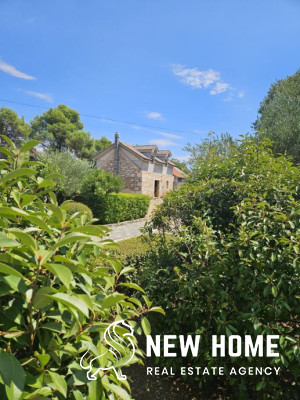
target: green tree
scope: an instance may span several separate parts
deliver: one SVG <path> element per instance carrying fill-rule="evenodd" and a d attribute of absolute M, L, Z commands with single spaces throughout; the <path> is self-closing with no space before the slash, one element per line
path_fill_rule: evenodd
<path fill-rule="evenodd" d="M 30 133 L 30 129 L 29 125 L 25 122 L 24 117 L 19 118 L 17 113 L 14 111 L 5 107 L 0 109 L 0 134 L 6 135 L 8 137 L 18 146 L 24 139 L 28 138 Z M 2 138 L 0 138 L 0 144 L 3 144 L 4 142 Z"/>
<path fill-rule="evenodd" d="M 180 170 L 186 174 L 190 173 L 189 172 L 188 162 L 186 161 L 182 161 L 175 158 L 172 158 L 171 161 L 172 162 L 174 163 L 176 167 L 180 169 Z"/>
<path fill-rule="evenodd" d="M 72 199 L 80 194 L 81 192 L 82 185 L 86 176 L 93 170 L 93 162 L 79 158 L 68 150 L 64 150 L 62 151 L 44 152 L 39 156 L 45 165 L 44 174 L 48 175 L 51 174 L 60 174 L 53 178 L 57 186 L 56 190 L 58 198 L 60 202 L 67 199 Z"/>
<path fill-rule="evenodd" d="M 267 95 L 261 104 L 258 113 L 258 117 L 254 124 L 254 127 L 258 133 L 259 137 L 269 137 L 273 142 L 273 148 L 276 153 L 286 153 L 293 156 L 295 162 L 300 162 L 300 74 L 300 70 L 283 80 L 279 80 L 272 85 Z"/>
<path fill-rule="evenodd" d="M 50 109 L 42 114 L 35 117 L 31 123 L 31 136 L 36 139 L 40 140 L 42 144 L 46 149 L 54 151 L 70 150 L 76 154 L 80 158 L 92 159 L 98 151 L 112 143 L 109 140 L 103 137 L 100 139 L 93 139 L 89 132 L 84 131 L 82 123 L 78 112 L 64 105 L 59 105 L 58 107 Z"/>

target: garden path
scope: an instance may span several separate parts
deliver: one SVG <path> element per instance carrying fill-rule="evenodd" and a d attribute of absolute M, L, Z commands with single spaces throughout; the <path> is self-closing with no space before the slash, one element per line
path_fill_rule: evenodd
<path fill-rule="evenodd" d="M 151 199 L 148 212 L 145 218 L 133 221 L 128 221 L 117 224 L 105 225 L 112 229 L 108 236 L 108 238 L 113 240 L 118 241 L 141 235 L 141 231 L 140 230 L 144 225 L 147 220 L 149 220 L 153 211 L 158 204 L 162 203 L 162 199 Z"/>

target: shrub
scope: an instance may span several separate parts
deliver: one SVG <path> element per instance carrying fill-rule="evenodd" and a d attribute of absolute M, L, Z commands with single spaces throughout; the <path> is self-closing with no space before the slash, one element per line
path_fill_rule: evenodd
<path fill-rule="evenodd" d="M 89 172 L 84 178 L 82 185 L 81 196 L 85 201 L 87 203 L 93 203 L 95 195 L 103 195 L 114 192 L 118 193 L 124 186 L 123 182 L 119 176 L 115 176 L 111 173 L 107 172 L 103 170 L 96 169 Z"/>
<path fill-rule="evenodd" d="M 0 161 L 0 310 L 0 398 L 4 400 L 35 399 L 52 399 L 89 400 L 130 398 L 128 381 L 118 381 L 110 369 L 93 381 L 89 381 L 78 363 L 88 348 L 94 357 L 104 353 L 103 334 L 112 321 L 127 320 L 138 332 L 137 318 L 142 316 L 145 332 L 149 333 L 147 320 L 144 315 L 148 310 L 137 298 L 124 294 L 123 285 L 127 293 L 131 292 L 132 283 L 120 283 L 119 276 L 126 277 L 126 271 L 119 260 L 112 257 L 101 239 L 108 228 L 88 224 L 86 212 L 81 212 L 70 215 L 66 212 L 64 203 L 60 208 L 51 189 L 55 184 L 40 177 L 38 170 L 44 168 L 40 163 L 24 161 L 21 155 L 36 145 L 36 140 L 27 143 L 18 151 L 8 138 L 3 137 L 8 144 L 4 150 L 7 158 Z M 108 350 L 106 363 L 115 361 Z M 96 236 L 101 240 L 93 241 L 92 236 Z M 139 361 L 136 355 L 131 362 Z M 134 285 L 135 291 L 141 289 Z M 146 303 L 150 306 L 150 302 L 145 298 Z M 122 356 L 126 356 L 121 347 Z"/>
<path fill-rule="evenodd" d="M 81 192 L 82 185 L 85 178 L 92 170 L 93 166 L 92 162 L 79 158 L 69 151 L 65 150 L 66 151 L 60 151 L 46 152 L 39 154 L 42 161 L 46 166 L 43 172 L 45 174 L 55 174 L 57 175 L 53 178 L 56 183 L 56 192 L 60 202 L 67 199 L 72 199 L 79 195 Z"/>
<path fill-rule="evenodd" d="M 65 202 L 63 206 L 63 209 L 66 210 L 69 215 L 71 215 L 77 212 L 84 212 L 87 216 L 87 222 L 90 222 L 93 218 L 93 214 L 90 208 L 84 204 L 79 202 L 67 201 L 69 202 Z"/>
<path fill-rule="evenodd" d="M 150 201 L 150 197 L 146 195 L 123 193 L 112 193 L 105 195 L 95 196 L 93 205 L 91 203 L 91 208 L 95 217 L 99 219 L 101 223 L 109 224 L 110 223 L 115 223 L 123 221 L 132 220 L 145 217 L 147 213 L 149 207 Z"/>
<path fill-rule="evenodd" d="M 140 268 L 137 278 L 151 298 L 160 303 L 167 312 L 163 321 L 156 320 L 158 333 L 187 334 L 201 334 L 200 351 L 198 358 L 185 358 L 184 365 L 215 367 L 224 367 L 225 373 L 232 367 L 276 366 L 281 368 L 279 376 L 202 376 L 200 385 L 208 386 L 212 379 L 228 392 L 229 398 L 250 399 L 266 399 L 297 398 L 296 378 L 299 374 L 299 360 L 298 334 L 300 306 L 298 292 L 299 288 L 300 194 L 299 184 L 300 170 L 284 157 L 274 157 L 265 142 L 260 145 L 250 138 L 245 138 L 241 144 L 221 158 L 216 154 L 209 170 L 206 165 L 211 161 L 204 159 L 204 165 L 200 162 L 192 183 L 166 196 L 162 205 L 156 209 L 154 217 L 148 228 L 152 249 L 144 260 L 139 258 Z M 211 335 L 246 335 L 279 335 L 279 358 L 248 358 L 238 357 L 211 358 Z M 184 360 L 169 358 L 164 364 L 179 366 Z M 166 242 L 164 233 L 171 230 L 177 240 Z M 161 234 L 153 235 L 153 228 L 158 228 Z M 154 240 L 158 245 L 153 247 Z"/>

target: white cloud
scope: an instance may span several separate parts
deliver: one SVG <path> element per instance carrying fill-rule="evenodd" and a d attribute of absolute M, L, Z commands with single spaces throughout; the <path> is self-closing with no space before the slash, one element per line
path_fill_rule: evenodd
<path fill-rule="evenodd" d="M 150 144 L 154 144 L 158 146 L 164 147 L 169 146 L 176 145 L 178 144 L 170 140 L 164 139 L 152 139 L 149 142 Z"/>
<path fill-rule="evenodd" d="M 243 98 L 245 96 L 245 92 L 241 91 L 238 93 L 238 98 Z"/>
<path fill-rule="evenodd" d="M 220 81 L 220 73 L 212 69 L 202 71 L 196 68 L 187 68 L 183 65 L 178 64 L 173 66 L 172 70 L 175 76 L 179 77 L 180 81 L 188 85 L 198 89 L 205 88 L 219 81 Z"/>
<path fill-rule="evenodd" d="M 177 64 L 178 65 L 173 65 L 172 70 L 174 75 L 179 78 L 179 81 L 196 89 L 210 88 L 210 95 L 217 95 L 226 91 L 232 89 L 231 85 L 222 81 L 221 78 L 220 72 L 212 69 L 204 70 L 200 70 L 197 68 L 187 68 L 183 65 Z"/>
<path fill-rule="evenodd" d="M 207 131 L 205 130 L 201 130 L 198 129 L 191 131 L 195 134 L 199 135 L 203 135 L 207 134 Z"/>
<path fill-rule="evenodd" d="M 0 70 L 3 72 L 15 77 L 27 80 L 32 80 L 36 79 L 36 78 L 18 70 L 13 66 L 8 64 L 5 62 L 0 60 Z"/>
<path fill-rule="evenodd" d="M 225 102 L 232 102 L 233 100 L 233 96 L 230 94 L 230 95 L 222 100 Z"/>
<path fill-rule="evenodd" d="M 183 137 L 176 134 L 161 132 L 157 131 L 156 133 L 167 138 L 176 139 L 182 139 Z"/>
<path fill-rule="evenodd" d="M 29 95 L 37 98 L 48 102 L 51 103 L 53 102 L 53 98 L 51 94 L 46 93 L 42 93 L 33 91 L 25 91 L 25 93 Z"/>
<path fill-rule="evenodd" d="M 147 118 L 151 119 L 160 120 L 164 120 L 164 119 L 161 113 L 157 112 L 148 112 L 145 114 Z"/>
<path fill-rule="evenodd" d="M 217 82 L 214 87 L 210 90 L 210 94 L 212 95 L 216 95 L 222 93 L 226 91 L 230 88 L 230 85 L 224 82 L 219 81 L 221 82 Z"/>

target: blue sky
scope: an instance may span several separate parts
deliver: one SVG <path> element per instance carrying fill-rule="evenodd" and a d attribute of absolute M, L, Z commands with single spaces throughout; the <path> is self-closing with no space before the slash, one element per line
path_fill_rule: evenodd
<path fill-rule="evenodd" d="M 235 136 L 251 131 L 251 125 L 256 118 L 258 107 L 273 82 L 296 72 L 300 65 L 300 2 L 296 0 L 187 0 L 92 0 L 88 1 L 70 0 L 0 0 L 0 98 L 16 102 L 32 104 L 40 108 L 0 101 L 0 106 L 10 107 L 29 120 L 39 113 L 59 104 L 65 104 L 79 111 L 81 115 L 94 115 L 102 118 L 81 117 L 85 127 L 95 137 L 106 136 L 112 140 L 115 131 L 119 131 L 121 140 L 133 144 L 157 143 L 160 148 L 170 148 L 174 156 L 185 157 L 183 147 L 188 142 L 193 143 L 201 141 L 209 131 L 227 132 Z M 109 121 L 109 119 L 127 121 L 131 124 Z"/>

